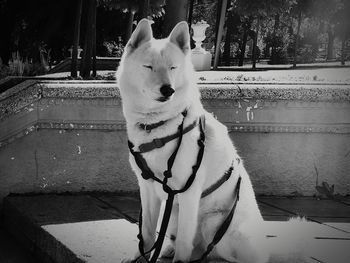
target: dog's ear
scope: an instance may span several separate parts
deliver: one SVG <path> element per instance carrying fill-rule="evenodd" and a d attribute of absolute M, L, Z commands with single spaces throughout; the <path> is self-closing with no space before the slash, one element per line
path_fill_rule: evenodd
<path fill-rule="evenodd" d="M 176 45 L 182 50 L 184 54 L 187 54 L 189 52 L 190 48 L 190 40 L 189 29 L 188 24 L 184 21 L 180 22 L 173 28 L 173 29 L 169 36 L 169 40 Z"/>
<path fill-rule="evenodd" d="M 138 24 L 136 28 L 132 34 L 129 40 L 127 45 L 129 49 L 130 48 L 134 49 L 138 47 L 144 43 L 150 41 L 152 38 L 152 31 L 150 23 L 151 22 L 147 19 L 142 19 Z"/>

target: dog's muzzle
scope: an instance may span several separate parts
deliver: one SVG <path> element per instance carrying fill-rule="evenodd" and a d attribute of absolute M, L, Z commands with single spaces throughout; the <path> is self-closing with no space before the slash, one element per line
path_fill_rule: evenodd
<path fill-rule="evenodd" d="M 174 93 L 175 91 L 171 86 L 170 84 L 164 84 L 166 85 L 162 85 L 160 89 L 160 93 L 162 94 L 162 97 L 158 98 L 158 101 L 163 102 L 167 101 Z"/>

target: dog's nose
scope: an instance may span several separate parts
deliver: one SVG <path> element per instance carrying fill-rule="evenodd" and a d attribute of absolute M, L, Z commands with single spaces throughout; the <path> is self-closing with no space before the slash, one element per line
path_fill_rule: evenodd
<path fill-rule="evenodd" d="M 166 85 L 162 85 L 160 89 L 160 93 L 165 97 L 170 97 L 175 91 L 171 86 L 170 84 L 164 84 Z"/>

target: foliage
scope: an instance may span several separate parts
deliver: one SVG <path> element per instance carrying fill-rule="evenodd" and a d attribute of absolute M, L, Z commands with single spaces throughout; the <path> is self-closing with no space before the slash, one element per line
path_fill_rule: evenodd
<path fill-rule="evenodd" d="M 274 51 L 271 63 L 286 63 L 293 54 L 298 24 L 298 15 L 302 14 L 297 55 L 298 61 L 314 61 L 317 49 L 327 54 L 327 46 L 333 48 L 337 52 L 336 58 L 340 58 L 338 49 L 342 49 L 349 53 L 348 43 L 350 38 L 350 0 L 229 0 L 230 6 L 227 16 L 233 12 L 237 15 L 238 19 L 226 22 L 226 28 L 230 28 L 230 33 L 228 38 L 223 37 L 228 41 L 229 56 L 238 56 L 242 47 L 245 22 L 251 19 L 251 25 L 248 29 L 247 43 L 251 47 L 251 40 L 256 31 L 258 18 L 260 24 L 257 42 L 260 50 L 265 50 L 264 54 L 265 58 L 271 58 L 269 52 L 272 47 Z M 75 0 L 63 0 L 59 1 L 51 0 L 0 0 L 0 30 L 2 34 L 0 44 L 0 56 L 2 60 L 0 66 L 1 76 L 10 74 L 10 61 L 14 74 L 34 74 L 34 72 L 43 72 L 42 65 L 46 66 L 58 63 L 70 54 L 66 51 L 72 46 L 75 9 Z M 97 17 L 97 42 L 96 47 L 98 56 L 118 56 L 122 51 L 122 46 L 118 44 L 118 37 L 126 38 L 126 29 L 130 12 L 135 12 L 135 19 L 139 19 L 144 0 L 98 0 Z M 206 31 L 206 38 L 203 46 L 208 50 L 213 50 L 217 20 L 217 1 L 209 0 L 194 0 L 194 6 L 192 18 L 193 23 L 204 20 L 211 26 Z M 149 0 L 148 14 L 157 22 L 153 25 L 157 37 L 157 30 L 164 25 L 164 19 L 158 16 L 163 15 L 165 0 Z M 86 15 L 87 10 L 83 8 L 83 18 L 81 22 L 81 40 L 85 40 Z M 22 56 L 21 60 L 12 57 L 12 53 L 17 52 Z M 84 47 L 84 41 L 80 41 L 79 46 Z M 343 54 L 346 59 L 350 55 Z"/>
<path fill-rule="evenodd" d="M 304 46 L 299 49 L 298 48 L 297 55 L 297 63 L 311 63 L 315 62 L 317 55 L 317 53 L 315 49 L 310 45 L 304 45 Z"/>
<path fill-rule="evenodd" d="M 51 56 L 54 60 L 59 61 L 64 58 L 64 50 L 68 49 L 71 45 L 72 33 L 72 24 L 74 13 L 73 8 L 71 8 L 71 0 L 63 0 L 59 1 L 49 0 L 36 0 L 32 1 L 20 0 L 11 0 L 3 3 L 0 12 L 0 28 L 1 34 L 0 53 L 4 64 L 8 64 L 10 58 L 12 53 L 18 51 L 29 60 L 35 62 L 40 62 L 40 57 L 39 48 L 42 42 L 45 42 L 51 50 Z"/>
<path fill-rule="evenodd" d="M 265 41 L 267 44 L 267 46 L 274 47 L 275 51 L 271 56 L 269 63 L 274 65 L 279 64 L 285 64 L 289 63 L 288 47 L 290 44 L 291 39 L 289 37 L 283 30 L 279 30 L 276 34 L 270 33 L 266 36 Z"/>
<path fill-rule="evenodd" d="M 342 40 L 346 40 L 350 38 L 350 15 L 349 17 L 350 11 L 350 1 L 348 0 L 344 0 L 340 3 L 341 7 L 342 8 L 338 8 L 335 12 L 332 21 L 334 24 L 335 32 Z"/>
<path fill-rule="evenodd" d="M 23 60 L 20 55 L 19 52 L 13 52 L 12 57 L 9 62 L 8 71 L 8 75 L 13 76 L 32 76 L 44 74 L 46 72 L 46 68 L 41 64 L 37 62 L 30 62 L 27 58 Z"/>
<path fill-rule="evenodd" d="M 126 12 L 130 12 L 137 13 L 141 11 L 140 9 L 142 6 L 142 2 L 145 0 L 98 0 L 99 5 L 109 9 L 113 9 L 120 10 L 125 13 Z M 149 6 L 148 15 L 151 17 L 159 17 L 163 15 L 164 11 L 163 7 L 165 3 L 165 0 L 150 0 L 149 2 Z"/>
<path fill-rule="evenodd" d="M 287 12 L 289 12 L 290 9 L 293 4 L 295 4 L 296 0 L 259 0 L 261 1 L 253 0 L 235 0 L 237 1 L 233 1 L 233 7 L 236 11 L 238 13 L 247 16 L 251 16 L 255 17 L 259 16 L 263 18 L 268 18 L 266 17 L 272 16 L 278 13 Z"/>
<path fill-rule="evenodd" d="M 115 41 L 105 41 L 103 44 L 106 50 L 105 56 L 110 57 L 121 57 L 123 53 L 124 49 L 124 45 L 123 45 L 120 40 L 119 43 Z"/>
<path fill-rule="evenodd" d="M 4 78 L 5 77 L 10 75 L 10 70 L 8 66 L 4 65 L 0 57 L 0 79 Z"/>
<path fill-rule="evenodd" d="M 24 72 L 25 68 L 28 68 L 28 60 L 24 61 L 21 58 L 18 52 L 12 54 L 12 58 L 9 62 L 10 75 L 15 76 L 22 76 Z"/>

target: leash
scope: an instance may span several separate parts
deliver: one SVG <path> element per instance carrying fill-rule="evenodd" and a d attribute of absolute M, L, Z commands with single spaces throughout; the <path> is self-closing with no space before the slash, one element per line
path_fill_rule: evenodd
<path fill-rule="evenodd" d="M 171 213 L 173 202 L 176 194 L 182 193 L 188 190 L 194 181 L 202 160 L 204 152 L 204 143 L 205 139 L 204 128 L 204 117 L 199 118 L 200 136 L 197 142 L 199 149 L 196 164 L 192 168 L 192 173 L 182 189 L 174 190 L 167 184 L 168 179 L 172 177 L 172 173 L 171 171 L 184 134 L 183 129 L 184 120 L 187 114 L 186 111 L 182 113 L 184 117 L 182 122 L 178 128 L 179 139 L 176 147 L 167 162 L 167 170 L 163 174 L 165 179 L 162 180 L 155 176 L 153 172 L 149 167 L 140 152 L 135 152 L 133 149 L 133 145 L 129 140 L 128 143 L 129 149 L 141 171 L 141 176 L 146 180 L 152 179 L 162 185 L 164 191 L 168 194 L 161 227 L 156 241 L 150 250 L 146 252 L 144 250 L 142 232 L 142 210 L 140 214 L 139 232 L 138 236 L 139 242 L 139 248 L 141 256 L 149 263 L 154 263 L 158 259 L 164 240 Z M 154 252 L 150 261 L 147 260 L 147 254 L 151 253 L 154 249 Z M 133 262 L 137 262 L 138 258 Z"/>
<path fill-rule="evenodd" d="M 205 119 L 202 115 L 199 120 L 200 136 L 197 141 L 199 148 L 195 165 L 192 166 L 192 172 L 182 189 L 174 190 L 168 185 L 168 179 L 172 177 L 172 168 L 182 141 L 183 135 L 194 128 L 196 125 L 196 121 L 184 130 L 183 128 L 184 120 L 188 112 L 185 111 L 182 113 L 184 117 L 181 124 L 179 125 L 177 133 L 160 139 L 154 139 L 151 143 L 158 141 L 165 141 L 164 144 L 158 147 L 157 143 L 155 148 L 159 148 L 172 139 L 179 137 L 176 147 L 167 162 L 167 170 L 163 171 L 164 179 L 162 180 L 155 176 L 153 172 L 149 167 L 146 161 L 143 157 L 141 153 L 145 152 L 140 149 L 140 153 L 133 150 L 134 145 L 128 139 L 128 144 L 130 152 L 133 156 L 137 165 L 141 171 L 141 176 L 146 180 L 152 179 L 162 185 L 164 191 L 168 194 L 165 207 L 162 221 L 158 236 L 155 242 L 148 251 L 144 251 L 144 242 L 142 234 L 142 208 L 140 209 L 139 220 L 139 233 L 137 236 L 139 240 L 139 246 L 140 256 L 133 261 L 135 263 L 142 257 L 149 263 L 155 263 L 159 257 L 164 241 L 170 218 L 175 195 L 187 191 L 191 186 L 195 179 L 198 170 L 201 164 L 204 153 L 205 132 L 204 134 L 205 124 Z M 239 177 L 237 182 L 235 194 L 235 201 L 233 206 L 226 218 L 215 234 L 212 242 L 208 245 L 204 254 L 197 260 L 191 261 L 191 263 L 198 263 L 203 261 L 209 254 L 215 246 L 221 239 L 229 226 L 238 202 L 241 177 Z M 211 187 L 202 193 L 201 199 L 202 198 L 210 194 L 226 181 L 227 181 L 232 174 L 233 164 L 219 181 Z M 150 260 L 148 260 L 149 256 L 148 255 L 153 251 L 154 251 Z M 147 148 L 146 152 L 154 149 Z"/>

